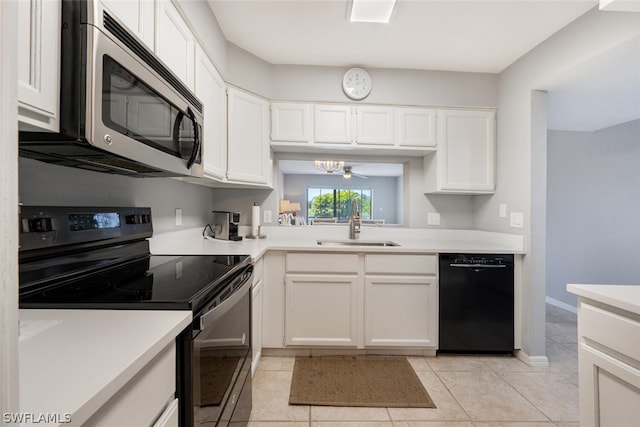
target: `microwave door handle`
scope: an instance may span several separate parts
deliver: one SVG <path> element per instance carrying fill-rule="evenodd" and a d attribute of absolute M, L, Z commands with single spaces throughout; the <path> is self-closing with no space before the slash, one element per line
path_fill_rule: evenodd
<path fill-rule="evenodd" d="M 174 149 L 179 156 L 181 155 L 180 138 L 180 127 L 185 114 L 181 111 L 179 111 L 176 117 L 173 128 L 173 139 Z"/>
<path fill-rule="evenodd" d="M 190 169 L 193 165 L 197 159 L 200 152 L 201 146 L 198 123 L 194 113 L 189 106 L 187 109 L 187 113 L 189 116 L 191 118 L 194 130 L 194 143 L 192 152 L 187 164 L 187 168 Z"/>

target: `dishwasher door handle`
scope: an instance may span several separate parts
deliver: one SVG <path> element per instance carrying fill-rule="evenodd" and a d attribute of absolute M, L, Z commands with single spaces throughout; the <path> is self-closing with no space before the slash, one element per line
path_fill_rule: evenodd
<path fill-rule="evenodd" d="M 448 265 L 451 267 L 456 268 L 464 268 L 479 269 L 490 268 L 494 269 L 507 268 L 508 266 L 504 264 L 493 265 L 475 264 L 461 264 L 453 263 Z"/>

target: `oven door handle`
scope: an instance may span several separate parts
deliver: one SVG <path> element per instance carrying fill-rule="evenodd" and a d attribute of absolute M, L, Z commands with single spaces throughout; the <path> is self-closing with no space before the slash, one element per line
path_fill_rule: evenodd
<path fill-rule="evenodd" d="M 216 322 L 223 316 L 249 292 L 252 284 L 252 274 L 244 274 L 234 281 L 239 281 L 242 283 L 240 288 L 235 291 L 232 295 L 217 306 L 200 316 L 199 318 L 195 323 L 196 330 L 204 330 L 212 325 Z"/>

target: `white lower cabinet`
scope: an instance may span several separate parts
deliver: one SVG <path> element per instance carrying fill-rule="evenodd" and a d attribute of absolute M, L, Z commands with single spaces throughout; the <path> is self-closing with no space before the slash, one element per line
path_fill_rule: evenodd
<path fill-rule="evenodd" d="M 94 427 L 102 426 L 106 427 L 130 425 L 135 426 L 157 426 L 177 427 L 177 399 L 174 398 L 176 389 L 176 346 L 173 342 L 164 349 L 126 384 L 101 408 L 83 425 Z"/>
<path fill-rule="evenodd" d="M 285 279 L 286 308 L 285 319 L 285 345 L 294 345 L 350 346 L 356 347 L 358 336 L 357 332 L 359 324 L 357 316 L 358 306 L 357 296 L 358 276 L 354 274 L 346 275 L 320 274 L 286 274 Z"/>
<path fill-rule="evenodd" d="M 437 281 L 435 255 L 396 254 L 332 253 L 286 253 L 284 284 L 284 346 L 312 346 L 370 348 L 408 348 L 435 351 L 437 344 Z"/>
<path fill-rule="evenodd" d="M 252 359 L 251 370 L 253 376 L 261 357 L 263 342 L 263 283 L 262 272 L 264 261 L 261 259 L 254 264 L 254 268 L 252 290 L 252 327 L 251 331 L 252 351 Z"/>
<path fill-rule="evenodd" d="M 626 427 L 637 427 L 640 416 L 640 315 L 623 311 L 618 308 L 583 301 L 579 297 L 578 307 L 579 363 L 580 409 L 580 426 L 585 427 L 607 426 Z"/>
<path fill-rule="evenodd" d="M 437 345 L 437 259 L 435 255 L 366 254 L 364 268 L 365 273 L 364 310 L 364 334 L 366 346 L 387 347 L 419 347 L 436 349 Z"/>
<path fill-rule="evenodd" d="M 400 347 L 436 347 L 437 343 L 436 319 L 436 277 L 392 275 L 365 275 L 364 340 L 365 346 Z"/>

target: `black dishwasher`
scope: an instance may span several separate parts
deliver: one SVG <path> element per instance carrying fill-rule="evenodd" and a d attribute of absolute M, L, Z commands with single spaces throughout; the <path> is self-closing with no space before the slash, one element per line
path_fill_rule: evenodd
<path fill-rule="evenodd" d="M 438 352 L 472 353 L 513 353 L 514 349 L 514 256 L 498 254 L 440 254 L 439 267 L 439 341 Z"/>

